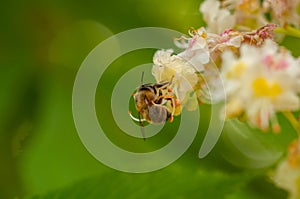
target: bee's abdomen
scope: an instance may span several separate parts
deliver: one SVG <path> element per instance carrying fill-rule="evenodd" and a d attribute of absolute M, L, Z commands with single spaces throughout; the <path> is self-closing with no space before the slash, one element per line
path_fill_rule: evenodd
<path fill-rule="evenodd" d="M 166 107 L 159 105 L 154 105 L 150 107 L 149 108 L 149 114 L 148 112 L 149 119 L 150 119 L 152 123 L 158 123 L 156 124 L 164 123 L 168 118 L 168 111 Z"/>

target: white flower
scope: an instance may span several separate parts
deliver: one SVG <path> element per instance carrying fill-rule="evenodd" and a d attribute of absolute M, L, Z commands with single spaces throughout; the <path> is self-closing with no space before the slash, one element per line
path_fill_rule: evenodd
<path fill-rule="evenodd" d="M 294 168 L 286 161 L 282 161 L 277 168 L 275 175 L 274 174 L 273 179 L 276 185 L 281 188 L 286 189 L 289 193 L 289 199 L 299 199 L 300 179 L 300 168 Z"/>
<path fill-rule="evenodd" d="M 200 7 L 200 11 L 203 15 L 204 20 L 207 24 L 207 28 L 210 32 L 218 34 L 222 32 L 226 29 L 234 28 L 235 20 L 234 16 L 230 14 L 229 10 L 220 8 L 220 2 L 216 0 L 207 0 L 202 3 Z"/>
<path fill-rule="evenodd" d="M 169 49 L 170 50 L 160 50 L 155 53 L 153 60 L 154 64 L 152 69 L 152 73 L 158 83 L 159 82 L 172 81 L 171 87 L 177 98 L 180 101 L 181 105 L 188 103 L 189 96 L 196 88 L 199 83 L 199 78 L 198 71 L 187 61 L 181 57 L 176 55 L 172 55 L 173 50 Z M 195 102 L 192 103 L 195 104 Z"/>
<path fill-rule="evenodd" d="M 227 29 L 229 30 L 226 30 L 220 34 L 216 34 L 208 33 L 208 43 L 210 54 L 211 59 L 216 62 L 220 57 L 222 53 L 226 50 L 230 50 L 235 51 L 240 47 L 244 39 L 241 33 L 237 31 L 231 29 Z"/>
<path fill-rule="evenodd" d="M 224 53 L 222 57 L 223 61 L 221 71 L 225 84 L 225 90 L 227 98 L 226 112 L 228 117 L 240 116 L 245 113 L 251 123 L 256 126 L 262 129 L 268 129 L 270 121 L 274 130 L 277 129 L 278 125 L 277 119 L 275 113 L 281 111 L 293 111 L 298 110 L 300 105 L 298 96 L 300 84 L 300 65 L 299 61 L 292 57 L 288 51 L 284 50 L 279 51 L 277 44 L 268 39 L 264 45 L 260 48 L 250 46 L 243 44 L 240 50 L 240 58 L 236 57 L 233 53 L 229 51 Z"/>
<path fill-rule="evenodd" d="M 199 28 L 201 29 L 190 31 L 190 36 L 192 36 L 192 38 L 188 38 L 182 37 L 179 39 L 175 40 L 175 44 L 179 47 L 184 48 L 186 49 L 182 52 L 177 55 L 190 62 L 199 72 L 204 70 L 203 65 L 204 64 L 208 63 L 209 61 L 210 56 L 207 42 L 207 34 L 204 28 Z"/>
<path fill-rule="evenodd" d="M 290 144 L 288 152 L 288 157 L 281 162 L 277 167 L 275 172 L 273 173 L 271 177 L 277 186 L 286 190 L 289 192 L 289 198 L 292 199 L 299 199 L 300 195 L 300 144 L 300 140 L 296 140 Z"/>
<path fill-rule="evenodd" d="M 234 50 L 239 48 L 243 40 L 243 36 L 240 32 L 230 29 L 226 30 L 220 34 L 208 33 L 206 32 L 205 28 L 202 27 L 196 30 L 193 29 L 189 31 L 191 38 L 182 37 L 175 40 L 175 45 L 181 48 L 186 49 L 178 55 L 191 63 L 198 71 L 204 71 L 203 65 L 208 64 L 211 58 L 213 62 L 219 59 L 222 52 L 229 49 Z"/>
<path fill-rule="evenodd" d="M 215 62 L 220 62 L 220 58 L 222 53 L 226 50 L 230 50 L 237 51 L 241 44 L 243 40 L 243 36 L 237 31 L 230 29 L 225 31 L 221 34 L 207 33 L 204 27 L 197 29 L 198 30 L 193 29 L 189 31 L 191 38 L 182 37 L 174 41 L 177 46 L 186 49 L 177 55 L 187 61 L 198 71 L 202 73 L 198 75 L 199 82 L 200 80 L 199 88 L 196 93 L 200 101 L 207 103 L 215 103 L 220 101 L 224 99 L 223 86 L 222 81 L 220 78 L 219 70 Z"/>
<path fill-rule="evenodd" d="M 300 18 L 297 11 L 299 3 L 299 0 L 271 0 L 267 0 L 265 5 L 268 3 L 271 8 L 275 18 L 280 24 L 282 26 L 284 26 L 288 24 L 291 24 L 297 27 L 299 27 L 300 23 Z"/>
<path fill-rule="evenodd" d="M 264 15 L 264 11 L 260 0 L 241 0 L 236 4 L 234 14 L 236 21 L 236 23 L 239 27 L 239 29 L 249 30 L 254 29 L 256 29 L 261 26 L 266 24 L 268 22 L 267 21 Z"/>

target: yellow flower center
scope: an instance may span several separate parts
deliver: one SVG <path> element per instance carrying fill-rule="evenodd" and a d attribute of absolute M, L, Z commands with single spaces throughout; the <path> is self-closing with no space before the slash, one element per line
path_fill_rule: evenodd
<path fill-rule="evenodd" d="M 244 72 L 246 68 L 246 64 L 245 63 L 240 61 L 241 62 L 238 62 L 233 68 L 231 72 L 230 70 L 227 74 L 227 77 L 230 78 L 236 78 L 241 76 Z"/>
<path fill-rule="evenodd" d="M 238 9 L 242 10 L 243 11 L 248 14 L 254 14 L 258 12 L 260 7 L 260 4 L 256 1 L 249 0 L 245 0 L 243 1 L 238 5 Z"/>
<path fill-rule="evenodd" d="M 282 93 L 282 89 L 278 83 L 277 82 L 273 83 L 268 82 L 265 78 L 261 77 L 259 77 L 253 81 L 252 87 L 256 96 L 263 97 L 261 96 L 270 97 L 275 97 Z"/>

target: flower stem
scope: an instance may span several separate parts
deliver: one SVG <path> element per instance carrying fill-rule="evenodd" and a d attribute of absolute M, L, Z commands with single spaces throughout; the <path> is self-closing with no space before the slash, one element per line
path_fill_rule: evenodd
<path fill-rule="evenodd" d="M 285 28 L 281 27 L 275 29 L 274 32 L 279 33 L 285 34 L 286 35 L 295 37 L 300 38 L 300 30 L 299 30 L 295 28 L 290 26 L 286 26 Z"/>
<path fill-rule="evenodd" d="M 300 121 L 297 120 L 292 112 L 288 111 L 284 111 L 283 113 L 285 117 L 289 120 L 290 123 L 296 131 L 299 136 L 300 136 Z"/>

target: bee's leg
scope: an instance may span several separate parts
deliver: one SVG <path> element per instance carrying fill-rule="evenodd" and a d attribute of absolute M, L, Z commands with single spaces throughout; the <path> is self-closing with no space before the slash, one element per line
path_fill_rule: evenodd
<path fill-rule="evenodd" d="M 171 81 L 167 82 L 168 83 L 159 88 L 160 89 L 162 90 L 167 88 L 173 83 L 174 75 L 173 75 L 170 80 Z"/>
<path fill-rule="evenodd" d="M 144 127 L 143 122 L 147 120 L 143 118 L 142 119 L 139 112 L 138 114 L 138 118 L 136 118 L 132 115 L 130 111 L 128 112 L 132 120 L 133 120 L 140 123 L 141 130 L 144 141 L 146 139 L 145 136 Z"/>
<path fill-rule="evenodd" d="M 173 113 L 170 117 L 170 122 L 172 123 L 174 118 L 173 117 Z"/>
<path fill-rule="evenodd" d="M 140 115 L 140 111 L 138 114 L 138 116 L 141 129 L 141 131 L 144 141 L 146 140 L 144 129 L 144 125 Z"/>
<path fill-rule="evenodd" d="M 139 119 L 133 116 L 131 112 L 129 110 L 128 113 L 130 115 L 131 119 L 137 122 L 145 122 L 146 120 L 147 119 L 139 118 Z"/>
<path fill-rule="evenodd" d="M 173 83 L 174 75 L 171 77 L 171 79 L 168 84 L 169 85 L 171 85 Z"/>
<path fill-rule="evenodd" d="M 159 101 L 161 99 L 172 100 L 174 97 L 170 95 L 162 95 L 164 96 L 159 96 L 158 99 L 154 100 L 156 101 Z"/>
<path fill-rule="evenodd" d="M 175 112 L 175 108 L 176 106 L 174 98 L 172 96 L 171 100 L 172 108 L 172 114 L 170 120 L 171 123 L 173 120 L 173 116 Z"/>
<path fill-rule="evenodd" d="M 163 83 L 159 84 L 158 85 L 156 88 L 158 90 L 163 90 L 167 88 L 172 84 L 174 78 L 174 74 L 171 78 L 172 79 L 168 82 Z"/>
<path fill-rule="evenodd" d="M 174 121 L 173 120 L 173 116 L 175 112 L 176 104 L 173 96 L 169 95 L 166 95 L 159 97 L 167 100 L 171 100 L 172 110 L 171 117 L 170 118 L 170 122 Z"/>
<path fill-rule="evenodd" d="M 172 124 L 174 117 L 173 119 L 173 114 L 168 111 L 167 113 L 167 117 Z"/>
<path fill-rule="evenodd" d="M 175 103 L 174 98 L 174 97 L 170 95 L 165 95 L 158 97 L 158 99 L 154 101 L 156 101 L 156 102 L 162 99 L 171 100 L 172 103 L 175 104 L 174 101 Z"/>

